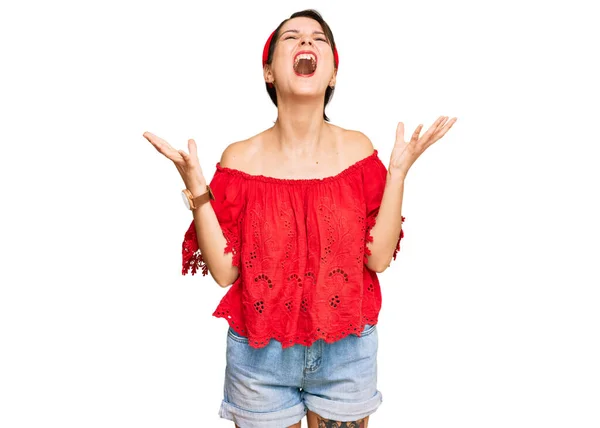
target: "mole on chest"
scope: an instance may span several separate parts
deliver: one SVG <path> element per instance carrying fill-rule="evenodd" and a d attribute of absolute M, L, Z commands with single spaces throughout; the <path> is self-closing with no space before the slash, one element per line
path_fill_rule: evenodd
<path fill-rule="evenodd" d="M 329 161 L 326 159 L 312 159 L 314 160 L 301 162 L 281 161 L 273 160 L 263 164 L 265 172 L 261 175 L 286 179 L 307 179 L 322 178 L 336 175 L 340 171 L 336 161 Z"/>

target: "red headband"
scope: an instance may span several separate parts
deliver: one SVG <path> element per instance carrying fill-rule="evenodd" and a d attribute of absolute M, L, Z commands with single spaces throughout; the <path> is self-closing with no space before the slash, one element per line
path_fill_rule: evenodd
<path fill-rule="evenodd" d="M 262 60 L 263 68 L 266 63 L 267 63 L 269 50 L 272 39 L 275 33 L 275 31 L 273 31 L 266 42 L 265 47 L 264 45 Z M 334 63 L 337 69 L 339 62 L 338 53 L 336 48 L 335 46 L 333 50 L 334 58 Z"/>

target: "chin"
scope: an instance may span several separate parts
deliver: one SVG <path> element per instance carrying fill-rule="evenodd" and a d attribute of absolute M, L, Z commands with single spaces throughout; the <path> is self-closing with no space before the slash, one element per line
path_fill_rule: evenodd
<path fill-rule="evenodd" d="M 324 97 L 326 90 L 327 86 L 319 85 L 318 83 L 313 81 L 314 82 L 299 82 L 293 85 L 292 89 L 292 93 L 295 95 L 303 96 Z"/>

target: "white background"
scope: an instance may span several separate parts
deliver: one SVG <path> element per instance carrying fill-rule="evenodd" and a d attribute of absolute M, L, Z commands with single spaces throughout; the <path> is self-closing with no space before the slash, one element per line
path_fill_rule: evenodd
<path fill-rule="evenodd" d="M 227 324 L 211 314 L 225 292 L 208 277 L 181 275 L 181 240 L 192 218 L 181 202 L 182 182 L 175 168 L 141 136 L 148 130 L 187 150 L 187 138 L 196 138 L 205 175 L 210 178 L 225 146 L 271 127 L 277 113 L 265 90 L 260 62 L 264 41 L 279 22 L 298 10 L 315 7 L 332 27 L 341 57 L 336 92 L 327 112 L 334 124 L 367 133 L 387 165 L 398 121 L 403 121 L 409 135 L 420 122 L 427 128 L 440 114 L 459 117 L 453 128 L 418 160 L 407 177 L 403 209 L 405 236 L 398 259 L 381 276 L 384 302 L 380 320 L 379 386 L 385 401 L 371 419 L 370 427 L 600 427 L 600 331 L 598 169 L 599 68 L 597 64 L 599 28 L 588 2 L 458 1 L 391 2 L 311 1 L 133 2 L 13 2 L 0 7 L 0 172 L 1 176 L 0 427 L 232 427 L 216 415 L 222 398 Z"/>

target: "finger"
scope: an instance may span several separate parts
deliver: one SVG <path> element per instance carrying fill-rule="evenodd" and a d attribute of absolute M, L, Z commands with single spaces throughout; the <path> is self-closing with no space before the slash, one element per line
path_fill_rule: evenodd
<path fill-rule="evenodd" d="M 188 146 L 189 152 L 191 157 L 197 157 L 197 147 L 195 142 L 193 139 L 189 139 L 188 142 Z"/>
<path fill-rule="evenodd" d="M 430 127 L 425 133 L 422 137 L 423 141 L 427 141 L 432 134 L 437 131 L 439 125 L 443 122 L 445 118 L 444 116 L 440 116 Z"/>
<path fill-rule="evenodd" d="M 161 146 L 161 147 L 169 149 L 174 150 L 167 141 L 149 132 L 145 132 L 143 135 L 149 142 L 156 146 Z"/>
<path fill-rule="evenodd" d="M 417 141 L 419 138 L 419 136 L 423 126 L 424 125 L 420 124 L 418 126 L 413 133 L 412 137 L 411 138 L 411 142 Z"/>
<path fill-rule="evenodd" d="M 181 162 L 182 159 L 178 152 L 163 139 L 149 132 L 145 132 L 143 135 L 155 148 L 159 152 L 169 159 L 175 162 Z"/>
<path fill-rule="evenodd" d="M 396 135 L 396 143 L 402 142 L 403 144 L 404 142 L 404 126 L 403 122 L 399 122 L 397 126 Z"/>
<path fill-rule="evenodd" d="M 454 123 L 456 122 L 457 118 L 452 118 L 451 120 L 446 123 L 445 124 L 445 125 L 438 129 L 438 130 L 431 139 L 427 145 L 427 147 L 428 147 L 443 137 L 447 131 L 451 128 Z"/>
<path fill-rule="evenodd" d="M 457 120 L 457 118 L 455 117 L 448 121 L 446 125 L 441 128 L 440 129 L 436 135 L 436 139 L 439 139 L 444 136 L 446 132 L 450 129 Z"/>
<path fill-rule="evenodd" d="M 438 125 L 438 128 L 436 132 L 438 132 L 446 126 L 448 122 L 448 116 L 444 116 L 444 120 Z"/>

